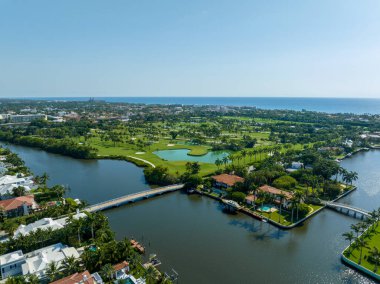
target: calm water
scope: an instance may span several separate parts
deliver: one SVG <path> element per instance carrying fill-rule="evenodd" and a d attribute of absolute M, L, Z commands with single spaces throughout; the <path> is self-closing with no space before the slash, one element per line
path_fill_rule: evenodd
<path fill-rule="evenodd" d="M 242 106 L 252 106 L 264 109 L 273 109 L 304 110 L 332 113 L 349 113 L 362 114 L 366 113 L 375 114 L 380 114 L 380 99 L 336 98 L 312 98 L 266 97 L 100 97 L 96 100 L 103 100 L 109 102 L 123 102 L 132 103 L 155 104 L 173 104 L 196 105 L 219 105 Z M 88 100 L 88 97 L 60 97 L 62 98 L 53 97 L 49 98 L 35 98 L 35 99 L 58 100 L 70 100 L 81 101 Z"/>
<path fill-rule="evenodd" d="M 157 253 L 163 262 L 162 269 L 168 271 L 173 268 L 180 273 L 180 283 L 362 283 L 374 282 L 341 264 L 339 254 L 348 245 L 341 236 L 357 220 L 333 211 L 325 210 L 307 222 L 302 226 L 290 231 L 282 231 L 268 224 L 260 222 L 241 214 L 231 216 L 221 212 L 220 204 L 210 199 L 197 196 L 190 196 L 177 192 L 105 212 L 118 238 L 135 236 L 146 245 L 149 253 Z M 48 171 L 52 183 L 69 183 L 72 188 L 71 195 L 87 199 L 91 202 L 107 199 L 118 194 L 146 189 L 141 170 L 125 162 L 117 161 L 89 161 L 75 160 L 23 147 L 14 146 L 10 148 L 21 155 L 36 174 Z M 371 210 L 380 204 L 380 151 L 372 151 L 358 154 L 351 158 L 342 162 L 342 166 L 359 172 L 358 190 L 342 201 Z"/>
<path fill-rule="evenodd" d="M 155 154 L 161 158 L 168 161 L 189 161 L 194 162 L 215 163 L 216 159 L 220 159 L 220 160 L 229 155 L 227 152 L 208 152 L 207 154 L 200 156 L 192 156 L 187 154 L 191 151 L 187 149 L 174 149 L 172 150 L 163 150 L 155 151 L 154 154 Z"/>

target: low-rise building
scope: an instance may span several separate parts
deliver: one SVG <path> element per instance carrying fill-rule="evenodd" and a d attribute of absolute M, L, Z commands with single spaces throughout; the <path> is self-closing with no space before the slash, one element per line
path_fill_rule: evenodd
<path fill-rule="evenodd" d="M 23 186 L 25 189 L 25 191 L 29 191 L 35 187 L 35 184 L 32 176 L 24 177 L 9 175 L 5 175 L 0 177 L 0 195 L 6 196 L 7 195 L 11 195 L 13 189 L 19 186 Z"/>
<path fill-rule="evenodd" d="M 87 270 L 83 272 L 78 272 L 53 282 L 50 284 L 100 284 L 104 283 L 101 277 L 97 272 L 92 274 L 90 274 Z"/>
<path fill-rule="evenodd" d="M 114 272 L 114 278 L 118 280 L 121 279 L 126 279 L 130 270 L 129 265 L 129 263 L 125 261 L 122 262 L 117 264 L 113 266 Z"/>
<path fill-rule="evenodd" d="M 21 123 L 32 122 L 32 121 L 41 119 L 46 120 L 47 118 L 48 117 L 44 114 L 27 114 L 25 115 L 11 115 L 8 117 L 8 121 L 12 123 Z"/>
<path fill-rule="evenodd" d="M 1 279 L 4 279 L 11 276 L 21 275 L 22 273 L 22 264 L 25 263 L 25 257 L 22 251 L 20 250 L 19 250 L 0 256 L 0 267 Z"/>
<path fill-rule="evenodd" d="M 293 194 L 293 193 L 287 191 L 281 190 L 271 186 L 267 185 L 264 185 L 258 188 L 258 192 L 265 193 L 266 193 L 272 196 L 277 204 L 281 205 L 286 208 L 287 208 L 292 204 Z"/>
<path fill-rule="evenodd" d="M 49 229 L 54 230 L 58 230 L 64 228 L 67 223 L 68 217 L 58 219 L 54 220 L 51 218 L 45 218 L 36 221 L 27 225 L 25 225 L 21 224 L 14 233 L 14 237 L 16 238 L 21 236 L 21 235 L 25 236 L 29 234 L 38 230 L 47 230 Z M 86 218 L 88 216 L 84 213 L 79 213 L 78 211 L 77 214 L 73 215 L 73 219 L 77 220 L 82 218 Z"/>
<path fill-rule="evenodd" d="M 33 195 L 28 195 L 26 196 L 22 196 L 14 198 L 4 200 L 0 200 L 0 214 L 1 214 L 5 217 L 15 217 L 20 216 L 27 215 L 32 211 L 38 208 L 38 204 L 35 202 L 34 197 Z"/>
<path fill-rule="evenodd" d="M 237 183 L 240 182 L 244 182 L 244 178 L 240 177 L 236 175 L 228 174 L 219 174 L 221 175 L 212 176 L 213 181 L 213 185 L 216 187 L 223 188 L 228 188 L 233 186 Z"/>
<path fill-rule="evenodd" d="M 73 247 L 69 247 L 60 243 L 59 243 L 33 251 L 25 255 L 25 261 L 22 265 L 22 275 L 36 274 L 40 279 L 45 279 L 45 274 L 49 264 L 54 261 L 57 265 L 59 267 L 64 259 L 70 257 L 79 258 L 79 254 L 77 250 Z"/>

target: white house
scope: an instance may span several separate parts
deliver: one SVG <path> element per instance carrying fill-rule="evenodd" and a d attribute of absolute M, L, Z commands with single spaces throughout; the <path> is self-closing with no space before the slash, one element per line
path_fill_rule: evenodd
<path fill-rule="evenodd" d="M 8 195 L 12 193 L 13 188 L 15 188 L 19 186 L 23 186 L 27 192 L 28 191 L 29 191 L 35 187 L 34 181 L 32 176 L 25 177 L 21 177 L 9 175 L 5 175 L 0 177 L 0 195 Z"/>
<path fill-rule="evenodd" d="M 62 229 L 66 225 L 68 218 L 68 217 L 58 219 L 54 220 L 51 218 L 45 218 L 36 221 L 27 225 L 20 225 L 14 233 L 14 237 L 16 238 L 22 235 L 27 235 L 38 230 L 38 229 L 45 230 L 51 229 L 54 230 Z M 88 216 L 84 213 L 77 212 L 77 214 L 73 215 L 73 219 L 77 220 L 81 218 L 85 218 Z"/>
<path fill-rule="evenodd" d="M 0 256 L 0 265 L 1 279 L 4 279 L 11 276 L 20 275 L 22 274 L 22 264 L 25 263 L 25 257 L 22 252 L 23 251 L 20 250 L 13 252 Z"/>
<path fill-rule="evenodd" d="M 73 247 L 69 247 L 59 243 L 47 247 L 24 254 L 21 250 L 13 252 L 0 256 L 0 268 L 2 280 L 10 276 L 24 275 L 35 274 L 40 278 L 44 278 L 46 270 L 48 267 L 49 263 L 54 262 L 59 266 L 65 258 L 73 256 L 73 257 L 78 258 L 80 256 L 77 250 Z"/>
<path fill-rule="evenodd" d="M 48 267 L 49 263 L 54 262 L 56 263 L 58 267 L 59 267 L 64 259 L 70 257 L 79 258 L 79 254 L 77 250 L 73 247 L 69 247 L 62 244 L 58 243 L 29 253 L 25 255 L 26 259 L 25 258 L 25 263 L 22 264 L 22 275 L 26 275 L 33 274 L 37 275 L 40 279 L 45 277 L 45 272 Z"/>

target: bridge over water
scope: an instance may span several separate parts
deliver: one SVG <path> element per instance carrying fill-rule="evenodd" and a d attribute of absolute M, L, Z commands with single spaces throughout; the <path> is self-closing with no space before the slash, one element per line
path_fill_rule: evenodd
<path fill-rule="evenodd" d="M 351 205 L 335 202 L 331 202 L 325 201 L 322 203 L 324 204 L 329 208 L 334 209 L 339 212 L 351 216 L 356 217 L 354 218 L 360 217 L 363 219 L 366 217 L 370 217 L 370 215 L 368 211 Z M 354 213 L 352 214 L 354 215 L 350 215 L 350 212 Z"/>
<path fill-rule="evenodd" d="M 177 184 L 153 189 L 130 194 L 116 198 L 106 201 L 89 206 L 84 210 L 90 212 L 103 211 L 111 208 L 118 207 L 125 204 L 130 203 L 160 195 L 170 192 L 178 190 L 183 188 L 184 184 Z"/>

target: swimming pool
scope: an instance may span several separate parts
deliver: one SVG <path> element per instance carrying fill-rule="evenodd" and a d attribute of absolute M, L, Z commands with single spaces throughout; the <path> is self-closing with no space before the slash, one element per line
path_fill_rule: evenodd
<path fill-rule="evenodd" d="M 275 206 L 267 205 L 263 205 L 261 206 L 256 210 L 263 212 L 268 212 L 266 213 L 277 211 L 276 207 Z"/>

